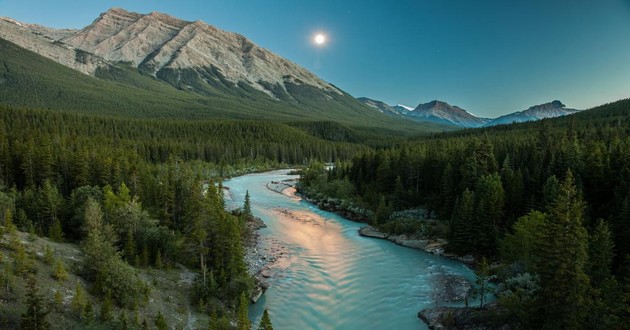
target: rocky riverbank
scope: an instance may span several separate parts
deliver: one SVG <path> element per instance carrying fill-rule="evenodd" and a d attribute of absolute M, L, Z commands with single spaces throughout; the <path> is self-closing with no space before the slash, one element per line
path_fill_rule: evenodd
<path fill-rule="evenodd" d="M 442 329 L 446 330 L 450 329 L 467 330 L 508 330 L 512 328 L 506 324 L 495 324 L 493 316 L 497 314 L 498 308 L 496 304 L 490 303 L 483 308 L 463 307 L 437 307 L 424 309 L 418 313 L 418 317 L 428 325 L 429 329 L 435 330 Z"/>
<path fill-rule="evenodd" d="M 245 252 L 245 261 L 249 274 L 254 277 L 255 282 L 255 286 L 250 296 L 251 301 L 255 303 L 269 287 L 268 279 L 276 275 L 279 269 L 277 265 L 282 257 L 288 256 L 288 248 L 281 242 L 272 238 L 267 238 L 261 239 L 260 235 L 257 231 L 262 228 L 266 228 L 266 226 L 260 218 L 254 217 L 249 220 L 247 224 L 250 234 L 246 241 Z"/>
<path fill-rule="evenodd" d="M 396 244 L 407 247 L 424 250 L 426 252 L 454 259 L 470 265 L 474 265 L 476 259 L 471 255 L 464 255 L 462 256 L 446 252 L 445 248 L 448 241 L 444 239 L 436 238 L 438 239 L 429 239 L 421 237 L 418 237 L 406 234 L 397 235 L 384 233 L 372 226 L 368 225 L 359 229 L 359 234 L 362 236 L 381 239 L 386 239 Z"/>

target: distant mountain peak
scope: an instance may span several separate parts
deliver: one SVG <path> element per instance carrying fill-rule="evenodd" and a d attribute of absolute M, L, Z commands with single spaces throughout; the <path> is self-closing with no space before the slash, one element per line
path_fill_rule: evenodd
<path fill-rule="evenodd" d="M 519 111 L 504 115 L 492 120 L 485 125 L 490 126 L 504 124 L 508 124 L 520 122 L 534 121 L 546 118 L 552 118 L 572 114 L 578 112 L 579 110 L 567 108 L 565 104 L 558 100 L 555 100 L 550 102 L 532 106 L 525 110 Z"/>
<path fill-rule="evenodd" d="M 556 107 L 560 107 L 562 108 L 566 107 L 562 102 L 558 100 L 555 100 L 551 102 L 551 106 L 552 105 Z"/>
<path fill-rule="evenodd" d="M 422 118 L 428 121 L 443 123 L 465 127 L 481 127 L 487 120 L 483 118 L 479 118 L 465 110 L 457 106 L 453 106 L 443 101 L 438 100 L 434 100 L 427 103 L 419 104 L 414 110 L 407 114 L 409 117 Z"/>

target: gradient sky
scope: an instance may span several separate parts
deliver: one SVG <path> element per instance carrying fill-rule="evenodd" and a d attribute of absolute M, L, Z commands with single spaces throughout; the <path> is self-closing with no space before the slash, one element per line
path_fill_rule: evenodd
<path fill-rule="evenodd" d="M 402 0 L 223 0 L 145 0 L 139 1 L 63 0 L 24 0 L 14 1 L 0 0 L 0 16 L 9 16 L 21 21 L 59 28 L 81 28 L 89 24 L 102 12 L 114 6 L 142 13 L 160 11 L 188 20 L 201 20 L 225 30 L 243 34 L 257 44 L 301 65 L 356 97 L 364 96 L 394 104 L 400 103 L 411 106 L 437 99 L 462 107 L 480 116 L 493 117 L 557 99 L 574 108 L 584 109 L 630 96 L 630 0 L 523 0 L 467 1 L 445 0 L 424 1 Z M 312 44 L 313 34 L 321 30 L 328 35 L 329 41 L 325 47 L 318 48 Z"/>

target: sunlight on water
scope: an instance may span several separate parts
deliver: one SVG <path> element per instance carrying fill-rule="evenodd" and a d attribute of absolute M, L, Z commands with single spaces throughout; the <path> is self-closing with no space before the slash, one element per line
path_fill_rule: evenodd
<path fill-rule="evenodd" d="M 385 240 L 360 237 L 357 231 L 363 225 L 346 220 L 335 214 L 319 210 L 310 203 L 267 189 L 266 184 L 272 181 L 280 181 L 296 177 L 286 175 L 287 171 L 275 171 L 238 177 L 225 182 L 231 197 L 227 202 L 238 206 L 242 205 L 246 190 L 250 191 L 253 214 L 262 218 L 268 227 L 259 231 L 262 237 L 272 237 L 284 243 L 289 249 L 289 255 L 279 260 L 277 276 L 269 279 L 270 288 L 257 303 L 250 307 L 250 317 L 256 326 L 264 308 L 268 309 L 275 329 L 426 329 L 425 325 L 416 316 L 419 310 L 436 304 L 433 295 L 433 281 L 437 274 L 459 274 L 474 282 L 474 273 L 461 263 L 397 245 Z"/>

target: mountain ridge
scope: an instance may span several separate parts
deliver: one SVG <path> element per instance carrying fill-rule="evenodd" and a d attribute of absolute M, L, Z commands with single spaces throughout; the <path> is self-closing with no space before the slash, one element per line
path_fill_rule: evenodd
<path fill-rule="evenodd" d="M 546 118 L 552 118 L 577 113 L 581 111 L 576 109 L 568 108 L 561 102 L 557 100 L 532 106 L 525 110 L 512 112 L 495 118 L 485 118 L 477 116 L 460 107 L 451 105 L 446 102 L 438 100 L 434 100 L 427 103 L 421 103 L 414 109 L 406 112 L 393 110 L 394 106 L 392 106 L 380 101 L 363 97 L 357 99 L 373 108 L 377 108 L 380 112 L 391 115 L 393 113 L 397 116 L 410 120 L 418 120 L 453 125 L 464 128 L 476 128 L 538 120 Z"/>

